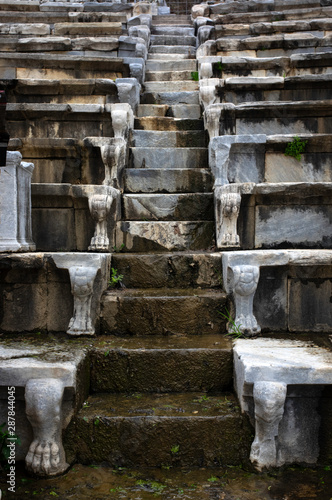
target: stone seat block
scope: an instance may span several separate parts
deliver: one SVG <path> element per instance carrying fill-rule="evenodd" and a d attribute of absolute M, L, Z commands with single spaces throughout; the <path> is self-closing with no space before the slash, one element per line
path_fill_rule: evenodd
<path fill-rule="evenodd" d="M 134 168 L 127 168 L 125 171 L 125 178 L 124 183 L 126 192 L 131 193 L 176 193 L 201 192 L 212 192 L 212 180 L 210 170 L 203 168 L 168 168 L 167 170 L 155 168 L 148 169 Z"/>
<path fill-rule="evenodd" d="M 23 79 L 8 81 L 6 83 L 6 94 L 10 103 L 36 103 L 43 104 L 52 103 L 57 104 L 66 103 L 70 104 L 74 103 L 78 104 L 82 103 L 91 104 L 103 104 L 114 102 L 118 102 L 117 85 L 113 80 L 109 79 L 64 79 L 58 80 L 36 79 Z"/>
<path fill-rule="evenodd" d="M 192 392 L 197 390 L 214 392 L 228 389 L 232 382 L 232 346 L 230 341 L 216 334 L 179 337 L 160 336 L 128 337 L 102 336 L 90 353 L 92 366 L 90 385 L 92 392 L 110 392 L 115 393 L 124 392 L 128 393 L 139 392 L 149 393 L 157 391 L 161 393 L 170 392 Z M 178 370 L 174 370 L 174 366 L 178 366 Z M 127 370 L 129 360 L 130 369 Z"/>
<path fill-rule="evenodd" d="M 5 311 L 1 319 L 1 332 L 17 333 L 38 332 L 67 332 L 71 335 L 92 335 L 99 327 L 100 298 L 107 285 L 110 273 L 110 254 L 104 253 L 50 253 L 37 252 L 22 254 L 1 254 L 0 258 L 1 276 L 1 292 L 4 298 Z M 28 314 L 21 314 L 24 309 Z M 49 359 L 56 359 L 55 355 Z M 60 350 L 57 345 L 56 351 Z"/>
<path fill-rule="evenodd" d="M 187 148 L 183 147 L 174 149 L 175 148 L 169 148 L 150 147 L 146 148 L 131 148 L 132 167 L 137 168 L 150 168 L 159 169 L 180 168 L 178 169 L 187 168 L 198 168 L 207 167 L 207 152 L 206 148 Z"/>
<path fill-rule="evenodd" d="M 182 54 L 186 55 L 186 58 L 195 58 L 196 50 L 195 45 L 190 45 L 186 43 L 175 45 L 155 44 L 149 47 L 149 54 L 170 54 L 168 55 L 177 54 Z"/>
<path fill-rule="evenodd" d="M 220 289 L 222 282 L 222 264 L 220 258 L 220 253 L 178 252 L 156 254 L 152 253 L 129 253 L 120 251 L 112 254 L 112 266 L 116 268 L 119 274 L 123 275 L 122 282 L 126 288 L 153 289 L 161 288 L 184 289 L 189 285 L 194 289 Z"/>
<path fill-rule="evenodd" d="M 332 250 L 284 249 L 268 250 L 234 251 L 222 253 L 223 267 L 223 278 L 226 291 L 234 296 L 236 313 L 230 312 L 235 319 L 235 323 L 246 336 L 256 336 L 260 331 L 283 332 L 311 332 L 330 333 L 332 329 L 332 314 L 330 299 L 331 292 L 332 260 Z"/>
<path fill-rule="evenodd" d="M 161 221 L 184 221 L 212 220 L 213 216 L 213 197 L 212 193 L 164 194 L 124 194 L 122 199 L 123 205 L 123 219 L 130 221 L 145 221 L 149 220 L 154 221 L 158 220 Z"/>
<path fill-rule="evenodd" d="M 99 22 L 95 23 L 93 22 L 87 23 L 83 22 L 75 22 L 73 23 L 56 23 L 54 26 L 54 34 L 60 36 L 66 35 L 75 36 L 101 36 L 122 35 L 122 23 L 118 22 Z"/>
<path fill-rule="evenodd" d="M 147 82 L 154 81 L 158 82 L 167 81 L 165 82 L 192 80 L 191 71 L 186 70 L 182 71 L 152 71 L 148 70 L 147 72 L 146 70 L 146 76 L 145 81 Z"/>
<path fill-rule="evenodd" d="M 146 71 L 182 71 L 187 70 L 192 71 L 196 71 L 196 61 L 192 59 L 170 60 L 161 60 L 153 59 L 147 61 L 146 66 Z"/>
<path fill-rule="evenodd" d="M 16 460 L 26 460 L 26 466 L 30 471 L 42 476 L 59 474 L 65 471 L 68 467 L 62 443 L 62 431 L 66 428 L 75 412 L 82 404 L 88 393 L 87 381 L 89 367 L 86 361 L 86 354 L 83 348 L 66 345 L 38 345 L 22 339 L 8 342 L 0 347 L 0 372 L 1 376 L 0 401 L 0 417 L 10 425 L 10 420 L 8 416 L 8 403 L 10 399 L 14 401 L 15 431 L 20 440 L 19 444 L 13 441 Z M 41 448 L 41 455 L 42 463 L 35 460 L 39 454 L 35 450 L 37 446 Z"/>
<path fill-rule="evenodd" d="M 206 335 L 223 333 L 225 328 L 225 320 L 217 311 L 226 304 L 226 294 L 220 290 L 212 289 L 165 289 L 161 288 L 155 289 L 127 289 L 120 291 L 107 291 L 102 297 L 102 330 L 104 334 L 131 335 L 136 336 L 183 335 Z M 139 316 L 140 321 L 136 322 Z"/>
<path fill-rule="evenodd" d="M 116 236 L 116 247 L 119 248 L 122 244 L 127 252 L 171 251 L 204 250 L 210 247 L 214 237 L 214 223 L 211 221 L 152 221 L 123 221 L 117 223 Z"/>
<path fill-rule="evenodd" d="M 167 395 L 157 394 L 144 394 L 137 402 L 137 396 L 103 394 L 99 393 L 89 397 L 87 410 L 82 410 L 66 433 L 65 444 L 68 457 L 76 455 L 79 463 L 101 462 L 106 461 L 114 467 L 119 459 L 127 467 L 131 466 L 146 467 L 176 464 L 180 466 L 212 466 L 218 464 L 240 465 L 245 461 L 249 451 L 250 442 L 249 425 L 246 418 L 236 410 L 236 400 L 230 395 L 232 412 L 223 409 L 223 402 L 227 406 L 225 395 L 211 396 L 204 409 L 197 401 L 204 399 L 204 392 Z M 238 446 L 234 437 L 235 433 L 242 443 L 242 447 Z M 174 459 L 174 442 L 179 447 Z M 96 430 L 93 424 L 98 417 L 99 426 Z M 93 429 L 94 443 L 90 442 Z M 104 408 L 116 408 L 115 412 Z"/>
<path fill-rule="evenodd" d="M 141 148 L 162 148 L 166 147 L 171 148 L 189 148 L 191 147 L 206 148 L 206 136 L 202 132 L 197 130 L 185 131 L 172 131 L 138 130 L 137 129 L 132 131 L 132 141 L 131 143 L 132 147 Z"/>
<path fill-rule="evenodd" d="M 43 23 L 38 23 L 40 24 L 34 23 L 29 24 L 21 23 L 0 23 L 0 33 L 2 36 L 7 35 L 25 35 L 46 36 L 51 34 L 51 29 L 50 25 Z"/>
<path fill-rule="evenodd" d="M 255 11 L 245 13 L 237 12 L 221 15 L 214 15 L 213 17 L 215 25 L 222 24 L 242 24 L 247 23 L 251 24 L 258 23 L 271 23 L 271 22 L 288 20 L 311 19 L 330 17 L 332 9 L 328 6 L 311 7 L 307 8 L 305 4 L 297 8 L 293 8 L 289 10 Z"/>
<path fill-rule="evenodd" d="M 129 66 L 122 58 L 102 56 L 91 56 L 87 57 L 75 55 L 52 54 L 18 53 L 7 53 L 3 52 L 0 56 L 0 78 L 5 79 L 59 79 L 98 78 L 115 79 L 129 76 Z"/>
<path fill-rule="evenodd" d="M 286 183 L 280 182 L 256 184 L 252 183 L 238 184 L 231 184 L 221 187 L 215 188 L 216 203 L 227 204 L 227 197 L 241 193 L 238 220 L 239 245 L 243 249 L 266 248 L 332 248 L 331 231 L 331 208 L 330 201 L 332 185 L 330 182 L 324 183 Z M 221 247 L 229 246 L 226 234 L 223 234 Z M 227 229 L 221 229 L 222 233 L 227 233 Z"/>
<path fill-rule="evenodd" d="M 105 228 L 106 236 L 104 245 L 106 251 L 110 250 L 114 244 L 114 225 L 116 220 L 120 218 L 120 192 L 110 186 L 105 186 L 58 184 L 43 184 L 32 184 L 32 231 L 35 236 L 37 251 L 88 251 L 96 231 L 100 232 L 98 216 L 96 220 L 95 213 L 99 213 L 93 203 L 95 199 L 108 201 L 110 205 L 106 216 L 99 220 L 105 219 Z"/>
<path fill-rule="evenodd" d="M 177 27 L 162 26 L 158 25 L 160 26 L 153 27 L 152 30 L 152 34 L 155 35 L 177 36 L 194 36 L 194 28 L 189 27 L 185 27 L 175 26 Z"/>
<path fill-rule="evenodd" d="M 228 4 L 218 4 L 210 6 L 210 14 L 215 15 L 222 14 L 243 13 L 271 11 L 279 10 L 282 11 L 286 11 L 291 9 L 303 7 L 303 0 L 293 0 L 289 1 L 277 0 L 261 0 L 257 1 L 249 1 L 244 4 L 240 1 L 235 1 Z M 320 8 L 322 4 L 319 0 L 308 0 L 305 4 L 305 8 Z"/>
<path fill-rule="evenodd" d="M 255 427 L 256 435 L 251 448 L 250 459 L 258 470 L 296 462 L 300 463 L 315 464 L 319 456 L 319 432 L 321 417 L 318 413 L 319 400 L 325 385 L 330 386 L 332 382 L 332 370 L 331 366 L 332 356 L 331 348 L 320 346 L 316 340 L 296 340 L 263 338 L 247 340 L 236 339 L 234 349 L 234 365 L 236 377 L 236 388 L 242 411 L 248 414 L 251 421 Z"/>
<path fill-rule="evenodd" d="M 127 19 L 126 14 L 113 12 L 96 13 L 92 14 L 82 12 L 68 11 L 38 11 L 18 11 L 11 10 L 7 11 L 1 11 L 1 18 L 3 22 L 10 23 L 41 23 L 50 24 L 70 22 L 89 22 L 92 18 L 94 22 L 117 22 L 126 23 Z"/>
<path fill-rule="evenodd" d="M 234 105 L 230 103 L 226 104 L 213 104 L 206 108 L 204 115 L 205 123 L 211 137 L 222 135 L 259 134 L 273 135 L 278 134 L 309 134 L 313 133 L 328 134 L 332 133 L 332 100 L 321 101 L 317 101 L 277 102 L 257 102 Z M 219 124 L 217 123 L 219 110 L 220 110 L 220 117 Z"/>
<path fill-rule="evenodd" d="M 221 80 L 217 91 L 221 98 L 221 102 L 229 102 L 236 104 L 259 101 L 296 101 L 323 100 L 327 99 L 331 96 L 332 74 L 314 75 L 304 75 L 299 76 L 289 77 L 284 78 L 280 77 L 240 77 L 228 78 Z"/>
<path fill-rule="evenodd" d="M 34 12 L 39 11 L 39 4 L 40 4 L 39 0 L 31 0 L 27 1 L 17 0 L 12 1 L 10 0 L 1 0 L 0 7 L 0 11 L 16 11 L 20 12 L 21 11 L 25 11 Z"/>
<path fill-rule="evenodd" d="M 175 98 L 177 93 L 181 92 L 189 92 L 198 91 L 198 82 L 193 80 L 187 80 L 185 81 L 146 81 L 144 84 L 144 91 L 148 93 L 158 93 L 162 92 L 173 93 Z"/>

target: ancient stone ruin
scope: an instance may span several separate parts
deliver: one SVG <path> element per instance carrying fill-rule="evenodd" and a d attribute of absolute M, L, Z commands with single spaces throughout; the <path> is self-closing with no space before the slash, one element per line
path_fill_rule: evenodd
<path fill-rule="evenodd" d="M 106 462 L 112 466 L 136 467 L 241 465 L 251 462 L 258 471 L 287 464 L 323 464 L 331 457 L 332 371 L 332 316 L 331 293 L 332 269 L 332 0 L 240 0 L 194 4 L 189 15 L 174 15 L 164 2 L 0 0 L 0 332 L 0 423 L 7 420 L 9 387 L 15 394 L 15 434 L 21 439 L 15 454 L 34 475 L 53 476 L 64 472 L 74 461 L 85 464 Z M 194 404 L 208 396 L 209 410 Z"/>

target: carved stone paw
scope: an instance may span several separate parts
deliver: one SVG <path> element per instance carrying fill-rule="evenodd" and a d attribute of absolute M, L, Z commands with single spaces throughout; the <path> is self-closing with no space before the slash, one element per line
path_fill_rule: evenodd
<path fill-rule="evenodd" d="M 232 247 L 239 246 L 240 244 L 239 236 L 235 233 L 225 233 L 223 236 L 221 243 L 222 246 L 227 246 Z"/>
<path fill-rule="evenodd" d="M 25 460 L 27 469 L 31 472 L 38 475 L 46 475 L 44 476 L 60 474 L 68 468 L 68 464 L 61 462 L 60 451 L 59 445 L 55 442 L 50 441 L 48 442 L 39 442 L 38 440 L 34 440 L 31 444 Z"/>
<path fill-rule="evenodd" d="M 261 329 L 256 320 L 255 316 L 253 315 L 240 315 L 240 316 L 236 318 L 236 324 L 238 325 L 238 329 L 244 334 L 247 336 L 254 336 L 260 333 Z"/>

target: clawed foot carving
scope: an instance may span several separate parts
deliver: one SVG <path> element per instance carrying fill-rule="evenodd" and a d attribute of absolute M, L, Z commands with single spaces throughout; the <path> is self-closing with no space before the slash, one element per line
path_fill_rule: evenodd
<path fill-rule="evenodd" d="M 25 460 L 27 469 L 31 472 L 41 475 L 51 475 L 58 474 L 64 471 L 69 466 L 66 464 L 59 465 L 61 461 L 60 456 L 60 449 L 57 443 L 52 441 L 41 443 L 35 439 L 31 444 Z"/>

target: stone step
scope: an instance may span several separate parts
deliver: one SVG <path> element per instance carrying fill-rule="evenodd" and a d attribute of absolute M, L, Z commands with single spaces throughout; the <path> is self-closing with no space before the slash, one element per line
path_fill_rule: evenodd
<path fill-rule="evenodd" d="M 270 10 L 268 9 L 284 11 L 305 6 L 307 8 L 319 8 L 326 3 L 319 0 L 306 0 L 305 2 L 302 0 L 290 0 L 286 1 L 280 0 L 273 0 L 272 2 L 268 2 L 265 0 L 259 0 L 255 2 L 244 2 L 238 1 L 220 4 L 210 5 L 210 15 L 224 15 L 236 12 L 246 13 L 255 12 L 262 12 Z M 326 2 L 328 6 L 330 2 Z"/>
<path fill-rule="evenodd" d="M 158 221 L 154 222 L 132 221 L 123 221 L 117 223 L 115 236 L 116 240 L 116 247 L 119 248 L 123 245 L 127 252 L 172 251 L 205 250 L 212 248 L 214 244 L 214 232 L 215 230 L 213 221 L 176 221 L 172 222 Z"/>
<path fill-rule="evenodd" d="M 232 394 L 207 395 L 201 392 L 173 394 L 141 394 L 123 395 L 98 393 L 89 397 L 85 406 L 74 419 L 66 431 L 65 440 L 65 447 L 68 456 L 76 456 L 79 463 L 97 463 L 106 462 L 111 465 L 148 467 L 159 466 L 215 466 L 219 464 L 241 465 L 248 460 L 250 449 L 252 429 L 247 418 L 241 414 L 237 400 Z"/>
<path fill-rule="evenodd" d="M 199 130 L 204 130 L 203 119 L 180 119 L 169 117 L 143 117 L 141 118 L 135 118 L 134 124 L 135 130 L 172 131 Z"/>
<path fill-rule="evenodd" d="M 189 46 L 196 47 L 196 36 L 190 36 L 168 35 L 151 35 L 151 46 L 158 46 L 162 45 L 167 46 Z"/>
<path fill-rule="evenodd" d="M 69 36 L 76 36 L 80 35 L 87 36 L 105 36 L 120 35 L 124 33 L 121 22 L 91 22 L 87 23 L 83 22 L 75 22 L 73 23 L 56 23 L 54 26 L 54 35 Z"/>
<path fill-rule="evenodd" d="M 168 71 L 155 71 L 147 70 L 145 76 L 145 82 L 155 81 L 160 82 L 165 81 L 169 82 L 176 81 L 188 81 L 193 80 L 192 71 L 188 70 L 180 71 L 176 71 L 172 70 Z"/>
<path fill-rule="evenodd" d="M 35 11 L 33 12 L 39 11 L 39 0 L 31 0 L 27 1 L 17 0 L 13 2 L 9 0 L 7 1 L 2 1 L 0 4 L 0 11 L 7 11 L 5 10 L 14 11 Z"/>
<path fill-rule="evenodd" d="M 151 34 L 153 35 L 157 35 L 162 36 L 160 35 L 169 36 L 191 36 L 189 37 L 195 36 L 195 29 L 191 27 L 169 26 L 152 26 Z"/>
<path fill-rule="evenodd" d="M 189 92 L 198 91 L 199 88 L 198 81 L 190 80 L 184 81 L 162 81 L 144 82 L 144 91 L 151 93 L 156 92 L 160 93 L 161 92 L 166 93 L 164 92 L 170 93 Z"/>
<path fill-rule="evenodd" d="M 149 54 L 186 54 L 188 58 L 195 57 L 196 49 L 194 45 L 185 44 L 181 45 L 181 44 L 176 45 L 154 44 L 149 47 Z"/>
<path fill-rule="evenodd" d="M 162 148 L 166 146 L 170 148 L 190 148 L 188 147 L 202 148 L 206 148 L 206 135 L 199 131 L 195 130 L 189 131 L 173 131 L 139 130 L 132 130 L 132 141 L 131 143 L 132 147 L 143 148 Z"/>
<path fill-rule="evenodd" d="M 179 104 L 171 106 L 164 104 L 160 105 L 154 104 L 140 104 L 137 111 L 136 115 L 138 118 L 151 116 L 156 117 L 161 117 L 165 116 L 184 119 L 200 119 L 202 115 L 200 105 L 196 104 Z"/>
<path fill-rule="evenodd" d="M 196 60 L 190 59 L 182 59 L 178 60 L 179 58 L 177 55 L 175 60 L 148 60 L 146 63 L 146 72 L 153 71 L 197 71 L 197 64 Z"/>
<path fill-rule="evenodd" d="M 117 269 L 117 273 L 123 275 L 122 282 L 127 288 L 154 288 L 154 289 L 167 287 L 168 289 L 185 288 L 189 285 L 193 289 L 215 288 L 219 292 L 222 288 L 222 280 L 221 253 L 194 253 L 184 252 L 163 253 L 159 254 L 153 253 L 146 254 L 124 253 L 121 251 L 112 253 L 112 266 Z"/>
<path fill-rule="evenodd" d="M 138 169 L 150 168 L 157 169 L 172 169 L 195 168 L 208 168 L 207 148 L 184 148 L 186 147 L 179 148 L 141 147 L 138 148 L 131 148 L 131 167 Z"/>
<path fill-rule="evenodd" d="M 213 197 L 212 193 L 164 194 L 124 194 L 122 198 L 123 208 L 122 216 L 124 220 L 131 221 L 194 221 L 206 220 L 209 221 L 213 220 L 214 215 L 213 210 Z"/>
<path fill-rule="evenodd" d="M 184 24 L 192 25 L 191 19 L 191 15 L 168 14 L 170 15 L 153 15 L 152 18 L 152 23 L 153 25 L 162 24 L 168 25 L 174 23 L 181 25 Z"/>
<path fill-rule="evenodd" d="M 232 354 L 232 342 L 225 336 L 214 334 L 207 335 L 197 335 L 182 337 L 173 336 L 145 337 L 121 337 L 107 336 L 99 337 L 90 354 L 91 369 L 90 376 L 90 389 L 93 393 L 98 392 L 126 393 L 137 392 L 151 393 L 209 391 L 221 391 L 229 389 L 232 384 L 232 369 L 233 365 Z"/>
<path fill-rule="evenodd" d="M 141 104 L 165 104 L 173 106 L 177 104 L 190 105 L 199 105 L 199 92 L 197 91 L 186 92 L 186 91 L 180 92 L 144 92 L 141 96 Z"/>
<path fill-rule="evenodd" d="M 127 168 L 125 171 L 125 180 L 124 178 L 125 191 L 131 193 L 169 193 L 206 192 L 212 192 L 212 180 L 210 171 L 208 169 L 196 168 L 169 168 L 166 170 L 155 168 L 144 169 L 140 168 Z"/>
<path fill-rule="evenodd" d="M 195 51 L 189 51 L 189 55 L 188 56 L 188 52 L 182 53 L 165 53 L 159 52 L 160 53 L 148 52 L 147 65 L 149 61 L 158 60 L 171 61 L 175 61 L 191 59 L 195 59 Z M 164 46 L 159 46 L 162 47 Z"/>
<path fill-rule="evenodd" d="M 279 10 L 255 12 L 235 12 L 223 15 L 215 20 L 217 24 L 249 24 L 271 22 L 277 22 L 287 20 L 301 20 L 306 19 L 327 18 L 331 17 L 332 9 L 331 7 L 321 7 L 323 6 L 308 8 L 305 5 L 304 8 L 293 8 L 289 10 Z"/>

